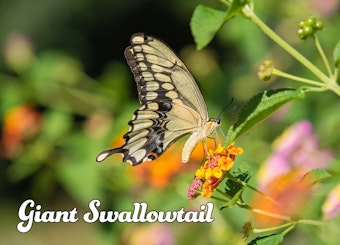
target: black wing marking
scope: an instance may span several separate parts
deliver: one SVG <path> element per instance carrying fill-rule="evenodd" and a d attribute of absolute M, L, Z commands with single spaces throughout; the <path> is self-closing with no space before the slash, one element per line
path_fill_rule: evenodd
<path fill-rule="evenodd" d="M 168 102 L 158 103 L 158 110 L 150 110 L 147 105 L 152 105 L 152 109 L 156 109 L 154 103 L 150 103 L 145 106 L 143 106 L 134 112 L 133 120 L 129 121 L 130 129 L 123 137 L 125 141 L 124 145 L 120 147 L 107 150 L 100 153 L 97 158 L 98 162 L 102 161 L 112 154 L 119 153 L 123 154 L 123 161 L 128 162 L 132 165 L 137 165 L 146 161 L 151 161 L 156 159 L 162 154 L 179 138 L 186 134 L 191 132 L 193 128 L 189 128 L 184 124 L 183 124 L 174 130 L 168 129 L 167 126 L 168 122 L 174 123 L 177 119 L 171 115 L 168 117 L 167 113 L 173 108 Z"/>

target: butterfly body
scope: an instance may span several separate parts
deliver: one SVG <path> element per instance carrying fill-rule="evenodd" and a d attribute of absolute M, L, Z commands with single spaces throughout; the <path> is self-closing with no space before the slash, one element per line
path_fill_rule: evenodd
<path fill-rule="evenodd" d="M 131 121 L 129 121 L 129 131 L 122 137 L 126 140 L 123 146 L 104 151 L 98 155 L 97 161 L 102 161 L 112 154 L 121 153 L 123 157 L 123 162 L 128 162 L 132 165 L 136 165 L 146 161 L 151 161 L 157 158 L 171 145 L 178 139 L 187 134 L 191 134 L 184 145 L 182 152 L 182 162 L 188 162 L 191 153 L 198 142 L 209 136 L 220 123 L 219 119 L 209 119 L 207 109 L 204 100 L 194 79 L 183 63 L 168 46 L 159 40 L 153 37 L 147 36 L 142 33 L 136 33 L 131 38 L 131 45 L 125 49 L 125 56 L 136 81 L 141 107 L 135 111 Z"/>

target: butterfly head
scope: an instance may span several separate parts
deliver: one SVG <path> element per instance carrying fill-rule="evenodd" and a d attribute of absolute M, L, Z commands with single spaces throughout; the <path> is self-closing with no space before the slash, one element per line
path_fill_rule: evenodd
<path fill-rule="evenodd" d="M 209 119 L 205 125 L 204 129 L 203 130 L 203 138 L 207 137 L 208 136 L 213 133 L 215 129 L 221 125 L 221 119 L 219 118 L 215 118 L 217 119 Z"/>

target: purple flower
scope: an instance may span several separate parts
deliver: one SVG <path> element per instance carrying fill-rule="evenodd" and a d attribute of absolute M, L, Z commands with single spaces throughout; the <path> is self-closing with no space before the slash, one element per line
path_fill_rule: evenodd
<path fill-rule="evenodd" d="M 264 186 L 273 179 L 288 172 L 298 168 L 302 169 L 306 172 L 315 168 L 325 168 L 333 158 L 331 151 L 319 149 L 317 136 L 313 133 L 312 124 L 308 121 L 304 120 L 296 123 L 283 132 L 273 143 L 273 153 L 263 164 L 259 171 L 260 187 Z"/>

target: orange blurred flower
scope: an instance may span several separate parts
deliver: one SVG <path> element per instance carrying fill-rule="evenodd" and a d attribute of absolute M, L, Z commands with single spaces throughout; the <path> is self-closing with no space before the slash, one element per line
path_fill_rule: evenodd
<path fill-rule="evenodd" d="M 42 119 L 40 114 L 33 106 L 29 105 L 20 105 L 10 109 L 5 113 L 2 132 L 2 139 L 3 151 L 1 154 L 5 157 L 11 158 L 16 156 L 18 152 L 19 152 L 23 142 L 31 138 L 38 133 L 41 128 L 41 121 Z"/>
<path fill-rule="evenodd" d="M 180 159 L 181 149 L 178 144 L 174 144 L 158 158 L 151 162 L 147 162 L 130 168 L 131 173 L 134 181 L 141 183 L 147 183 L 157 188 L 162 188 L 166 186 L 175 175 L 179 172 L 184 169 L 183 166 L 184 166 Z"/>
<path fill-rule="evenodd" d="M 177 142 L 164 152 L 160 157 L 155 160 L 151 162 L 146 162 L 133 167 L 129 167 L 129 171 L 131 174 L 131 181 L 137 186 L 142 186 L 148 184 L 154 187 L 159 188 L 165 188 L 172 179 L 175 176 L 181 171 L 187 170 L 188 168 L 192 168 L 193 164 L 199 162 L 203 159 L 205 154 L 203 144 L 202 142 L 198 143 L 191 155 L 189 162 L 184 164 L 182 163 L 181 158 L 182 142 Z M 117 139 L 112 142 L 112 147 L 117 147 L 124 144 L 124 139 L 120 135 Z M 212 139 L 206 139 L 206 143 L 208 147 L 213 146 L 215 141 Z M 121 159 L 119 155 L 117 155 L 118 158 Z"/>
<path fill-rule="evenodd" d="M 332 152 L 319 148 L 317 136 L 313 132 L 312 124 L 309 121 L 303 120 L 294 124 L 283 132 L 273 143 L 273 153 L 264 163 L 261 167 L 258 173 L 258 181 L 259 189 L 267 195 L 275 200 L 277 204 L 266 199 L 262 196 L 256 193 L 253 199 L 253 207 L 278 214 L 292 216 L 296 215 L 301 211 L 312 191 L 311 186 L 302 180 L 304 175 L 311 170 L 315 168 L 326 168 L 333 158 Z M 265 216 L 256 215 L 256 221 L 261 225 L 277 225 L 281 223 L 281 220 L 275 219 L 270 219 Z"/>
<path fill-rule="evenodd" d="M 198 196 L 199 194 L 203 197 L 210 198 L 213 192 L 221 182 L 224 178 L 224 173 L 230 170 L 234 163 L 235 156 L 243 153 L 243 149 L 239 147 L 235 147 L 233 143 L 226 147 L 222 147 L 220 144 L 215 150 L 209 149 L 209 153 L 206 160 L 202 166 L 196 171 L 194 180 L 190 186 L 188 192 L 188 199 L 192 199 Z"/>
<path fill-rule="evenodd" d="M 274 200 L 274 201 L 264 198 L 264 196 L 257 193 L 253 196 L 252 205 L 255 208 L 263 210 L 272 213 L 280 215 L 284 215 L 292 217 L 297 216 L 302 210 L 304 206 L 311 194 L 312 188 L 311 184 L 303 180 L 303 176 L 305 172 L 301 169 L 295 169 L 288 173 L 282 175 L 274 179 L 265 187 L 262 190 L 265 194 Z M 284 221 L 280 219 L 276 219 L 266 216 L 255 213 L 253 221 L 259 226 L 271 226 L 278 225 L 284 222 Z"/>

